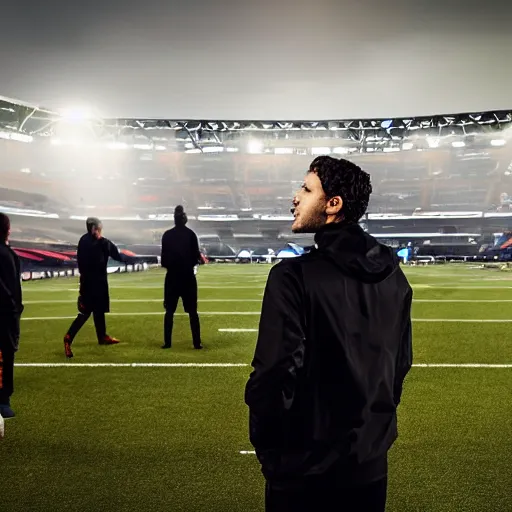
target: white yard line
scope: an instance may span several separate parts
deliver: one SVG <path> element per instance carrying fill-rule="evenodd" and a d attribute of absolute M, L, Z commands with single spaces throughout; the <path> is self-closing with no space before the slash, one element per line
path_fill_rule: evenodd
<path fill-rule="evenodd" d="M 413 302 L 418 303 L 512 303 L 512 299 L 414 299 Z M 262 303 L 261 299 L 216 299 L 200 298 L 199 303 L 215 303 L 227 302 L 234 303 L 255 302 Z M 111 299 L 111 303 L 158 303 L 163 302 L 163 298 L 157 299 Z M 33 300 L 23 301 L 24 305 L 43 304 L 70 304 L 73 302 L 68 299 L 61 299 L 57 300 Z"/>
<path fill-rule="evenodd" d="M 246 363 L 14 363 L 18 367 L 42 368 L 77 367 L 91 368 L 110 367 L 138 367 L 185 368 L 192 368 L 196 367 L 201 368 L 215 368 L 220 367 L 224 368 L 239 367 L 249 367 L 250 365 Z M 421 363 L 411 365 L 418 368 L 512 368 L 512 364 L 496 364 L 474 363 Z"/>
<path fill-rule="evenodd" d="M 412 322 L 453 323 L 512 323 L 512 319 L 474 319 L 434 318 L 413 318 Z M 211 316 L 259 316 L 261 311 L 200 311 L 198 315 Z M 108 313 L 108 316 L 112 317 L 117 316 L 162 316 L 166 313 L 163 311 L 159 312 L 120 312 Z M 36 317 L 22 317 L 21 321 L 34 321 L 57 320 L 74 319 L 76 315 L 72 316 L 58 316 Z M 178 312 L 177 311 L 176 316 L 184 316 L 188 313 Z"/>
<path fill-rule="evenodd" d="M 413 302 L 418 303 L 477 303 L 512 303 L 512 299 L 413 299 Z"/>
<path fill-rule="evenodd" d="M 166 367 L 174 368 L 183 367 L 197 367 L 201 368 L 210 367 L 215 368 L 220 367 L 224 368 L 235 367 L 246 367 L 250 365 L 244 363 L 15 363 L 15 366 L 20 367 L 50 368 L 67 367 L 82 367 L 86 368 L 109 367 Z"/>
<path fill-rule="evenodd" d="M 163 297 L 158 299 L 111 299 L 110 302 L 113 303 L 163 303 Z M 210 299 L 200 298 L 198 303 L 209 302 L 215 303 L 230 302 L 255 302 L 262 303 L 261 299 Z M 58 299 L 60 300 L 35 300 L 23 301 L 23 305 L 44 304 L 73 304 L 72 300 Z M 477 302 L 483 302 L 481 301 L 474 301 Z"/>

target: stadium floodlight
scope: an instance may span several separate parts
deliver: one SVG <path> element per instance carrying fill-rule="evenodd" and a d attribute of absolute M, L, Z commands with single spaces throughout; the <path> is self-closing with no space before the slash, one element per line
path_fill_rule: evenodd
<path fill-rule="evenodd" d="M 503 139 L 494 139 L 496 140 L 491 140 L 491 146 L 499 147 L 500 146 L 504 146 L 506 143 L 507 142 Z"/>
<path fill-rule="evenodd" d="M 407 143 L 403 143 L 402 148 L 404 150 L 411 150 L 413 147 L 414 146 L 413 143 L 409 142 L 405 142 Z"/>
<path fill-rule="evenodd" d="M 93 118 L 91 110 L 85 107 L 71 107 L 62 110 L 62 116 L 64 120 L 78 122 Z"/>
<path fill-rule="evenodd" d="M 331 152 L 331 148 L 327 147 L 312 147 L 311 150 L 311 154 L 314 155 L 323 155 L 330 154 Z"/>
<path fill-rule="evenodd" d="M 439 144 L 439 138 L 433 137 L 427 137 L 427 142 L 429 147 L 432 148 L 438 148 Z"/>
<path fill-rule="evenodd" d="M 465 147 L 465 142 L 463 141 L 455 141 L 451 143 L 454 148 L 460 148 Z"/>
<path fill-rule="evenodd" d="M 275 154 L 278 155 L 293 154 L 293 148 L 275 148 L 274 151 Z"/>
<path fill-rule="evenodd" d="M 262 142 L 257 140 L 253 140 L 249 141 L 248 146 L 247 148 L 249 153 L 253 154 L 257 154 L 262 153 L 263 149 L 263 145 L 264 146 Z"/>

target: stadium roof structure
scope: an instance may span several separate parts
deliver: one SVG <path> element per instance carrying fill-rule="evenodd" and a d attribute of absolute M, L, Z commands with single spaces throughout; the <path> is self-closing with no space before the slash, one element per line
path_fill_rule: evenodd
<path fill-rule="evenodd" d="M 54 144 L 75 144 L 78 140 L 82 144 L 103 145 L 111 149 L 132 149 L 194 153 L 244 152 L 258 154 L 296 154 L 300 155 L 334 153 L 338 154 L 388 152 L 415 149 L 427 150 L 444 146 L 465 146 L 465 141 L 474 142 L 475 138 L 487 138 L 495 146 L 504 145 L 508 136 L 508 129 L 512 127 L 512 110 L 439 115 L 435 116 L 382 119 L 259 121 L 188 120 L 142 119 L 102 119 L 86 115 L 80 112 L 60 113 L 10 99 L 0 97 L 0 138 L 29 143 L 35 140 L 48 140 Z"/>

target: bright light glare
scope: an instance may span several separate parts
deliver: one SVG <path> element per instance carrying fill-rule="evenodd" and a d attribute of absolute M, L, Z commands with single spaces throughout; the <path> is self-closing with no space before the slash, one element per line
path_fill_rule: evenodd
<path fill-rule="evenodd" d="M 248 152 L 254 154 L 261 153 L 263 150 L 263 144 L 261 141 L 253 140 L 248 143 Z"/>
<path fill-rule="evenodd" d="M 239 148 L 232 147 L 228 147 L 227 150 L 227 152 L 238 152 L 239 150 Z"/>
<path fill-rule="evenodd" d="M 274 151 L 275 154 L 278 155 L 293 154 L 293 148 L 275 148 Z"/>
<path fill-rule="evenodd" d="M 460 148 L 465 147 L 465 142 L 463 141 L 455 141 L 451 143 L 454 148 Z"/>
<path fill-rule="evenodd" d="M 115 150 L 128 149 L 128 144 L 121 142 L 112 142 L 107 145 L 107 147 L 110 149 Z"/>
<path fill-rule="evenodd" d="M 31 173 L 31 170 L 28 168 L 22 168 L 21 171 L 22 173 L 29 174 Z"/>
<path fill-rule="evenodd" d="M 491 145 L 496 147 L 503 146 L 507 143 L 506 142 L 504 139 L 498 139 L 494 140 L 491 140 Z"/>
<path fill-rule="evenodd" d="M 2 139 L 19 141 L 20 142 L 30 143 L 33 142 L 33 137 L 29 135 L 24 134 L 15 132 L 6 132 L 0 131 L 0 138 Z"/>
<path fill-rule="evenodd" d="M 55 146 L 62 145 L 62 143 L 61 139 L 57 138 L 52 138 L 50 142 L 51 142 L 52 145 L 57 145 Z"/>
<path fill-rule="evenodd" d="M 83 107 L 70 107 L 72 108 L 67 108 L 62 111 L 62 117 L 67 120 L 72 121 L 81 121 L 92 118 L 93 116 L 90 109 Z"/>

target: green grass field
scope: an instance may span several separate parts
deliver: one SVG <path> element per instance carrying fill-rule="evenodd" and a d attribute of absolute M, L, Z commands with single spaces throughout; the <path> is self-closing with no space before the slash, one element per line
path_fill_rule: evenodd
<path fill-rule="evenodd" d="M 218 329 L 256 329 L 268 265 L 222 266 L 210 265 L 199 269 L 200 308 L 205 351 L 193 351 L 187 316 L 177 316 L 172 350 L 161 351 L 163 322 L 163 275 L 162 271 L 111 276 L 111 313 L 107 319 L 109 333 L 123 340 L 119 346 L 98 346 L 91 320 L 75 340 L 73 366 L 51 366 L 68 363 L 63 354 L 62 338 L 76 312 L 77 279 L 61 279 L 24 284 L 25 309 L 12 404 L 18 416 L 6 424 L 6 437 L 0 444 L 0 511 L 263 511 L 263 481 L 255 455 L 239 453 L 252 450 L 248 441 L 247 410 L 242 398 L 256 339 L 256 332 L 225 332 Z M 415 290 L 414 320 L 414 366 L 406 381 L 399 416 L 400 436 L 390 453 L 389 511 L 512 511 L 512 274 L 503 272 L 451 265 L 440 267 L 407 268 L 407 274 Z M 131 363 L 199 363 L 207 366 L 135 366 Z M 219 366 L 225 362 L 241 366 Z"/>

